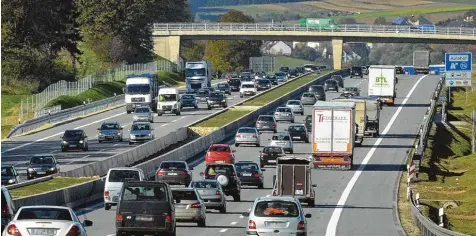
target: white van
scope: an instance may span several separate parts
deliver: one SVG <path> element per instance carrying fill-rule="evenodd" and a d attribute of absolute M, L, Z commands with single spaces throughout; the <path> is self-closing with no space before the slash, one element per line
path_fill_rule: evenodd
<path fill-rule="evenodd" d="M 240 98 L 244 98 L 242 97 L 246 95 L 249 96 L 253 96 L 257 94 L 257 90 L 256 85 L 254 82 L 242 82 L 240 88 Z"/>
<path fill-rule="evenodd" d="M 142 170 L 137 168 L 129 167 L 118 167 L 116 168 L 111 168 L 108 172 L 106 177 L 106 181 L 104 189 L 104 196 L 105 210 L 109 210 L 112 206 L 117 205 L 119 200 L 120 194 L 123 184 L 127 180 L 145 181 L 145 176 Z"/>
<path fill-rule="evenodd" d="M 166 111 L 171 113 L 172 114 L 180 115 L 181 110 L 181 106 L 180 95 L 179 90 L 175 88 L 161 88 L 159 91 L 158 97 L 157 110 L 157 115 L 159 116 L 163 115 Z"/>

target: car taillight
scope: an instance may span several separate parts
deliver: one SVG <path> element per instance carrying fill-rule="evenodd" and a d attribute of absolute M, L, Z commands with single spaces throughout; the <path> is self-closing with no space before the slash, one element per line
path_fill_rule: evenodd
<path fill-rule="evenodd" d="M 165 217 L 165 221 L 168 222 L 172 222 L 172 217 L 170 215 L 166 214 Z"/>
<path fill-rule="evenodd" d="M 310 191 L 310 197 L 313 198 L 315 194 L 314 191 Z"/>
<path fill-rule="evenodd" d="M 201 205 L 197 203 L 195 203 L 191 205 L 191 208 L 201 208 Z"/>
<path fill-rule="evenodd" d="M 217 189 L 216 194 L 217 196 L 221 196 L 221 192 L 218 190 Z"/>
<path fill-rule="evenodd" d="M 157 171 L 157 176 L 165 176 L 165 171 L 161 169 Z"/>
<path fill-rule="evenodd" d="M 257 136 L 255 135 L 253 135 L 253 138 L 257 138 Z"/>
<path fill-rule="evenodd" d="M 344 158 L 344 162 L 349 162 L 350 160 L 351 159 L 347 156 L 345 157 Z"/>
<path fill-rule="evenodd" d="M 121 214 L 117 214 L 116 217 L 116 221 L 123 221 L 123 215 Z"/>
<path fill-rule="evenodd" d="M 318 156 L 316 156 L 314 157 L 315 161 L 321 161 L 321 158 Z"/>
<path fill-rule="evenodd" d="M 280 114 L 278 113 L 274 113 L 274 115 L 278 116 Z"/>
<path fill-rule="evenodd" d="M 254 173 L 253 176 L 257 178 L 261 177 L 260 176 L 260 174 L 258 173 Z"/>
<path fill-rule="evenodd" d="M 187 175 L 189 173 L 186 171 L 182 171 L 181 170 L 180 175 Z"/>
<path fill-rule="evenodd" d="M 304 221 L 300 221 L 297 226 L 297 230 L 305 230 L 305 222 Z"/>
<path fill-rule="evenodd" d="M 74 224 L 66 235 L 67 236 L 79 236 L 81 235 L 81 231 L 79 227 L 75 225 Z"/>
<path fill-rule="evenodd" d="M 254 221 L 253 220 L 249 220 L 248 227 L 248 229 L 252 229 L 256 230 L 256 225 Z"/>
<path fill-rule="evenodd" d="M 277 123 L 273 122 L 273 126 L 276 126 L 276 124 Z"/>
<path fill-rule="evenodd" d="M 110 193 L 109 195 L 109 191 L 105 191 L 104 193 L 104 197 L 109 197 Z"/>
<path fill-rule="evenodd" d="M 269 154 L 267 153 L 263 153 L 263 156 L 267 156 Z"/>
<path fill-rule="evenodd" d="M 22 236 L 22 235 L 19 231 L 15 224 L 13 224 L 9 226 L 7 230 L 8 235 L 17 236 Z"/>
<path fill-rule="evenodd" d="M 260 123 L 260 121 L 256 121 L 256 124 L 259 125 Z"/>
<path fill-rule="evenodd" d="M 276 196 L 277 194 L 276 190 L 273 191 L 273 196 Z"/>

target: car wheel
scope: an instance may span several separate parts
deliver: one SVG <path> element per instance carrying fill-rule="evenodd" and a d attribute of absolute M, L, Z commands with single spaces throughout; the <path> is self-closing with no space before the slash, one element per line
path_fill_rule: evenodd
<path fill-rule="evenodd" d="M 264 168 L 266 166 L 264 164 L 260 163 L 260 168 Z"/>
<path fill-rule="evenodd" d="M 129 145 L 133 145 L 133 142 L 129 142 Z"/>
<path fill-rule="evenodd" d="M 239 147 L 239 144 L 237 143 L 235 143 L 235 147 Z"/>
<path fill-rule="evenodd" d="M 83 149 L 83 151 L 88 151 L 88 147 L 86 145 Z"/>
<path fill-rule="evenodd" d="M 110 204 L 105 204 L 105 208 L 106 212 L 108 210 L 110 210 L 111 206 Z"/>
<path fill-rule="evenodd" d="M 177 116 L 180 116 L 181 114 L 180 110 L 179 112 L 178 110 L 176 113 Z"/>
<path fill-rule="evenodd" d="M 305 140 L 305 143 L 309 143 L 309 139 L 307 137 Z"/>
<path fill-rule="evenodd" d="M 262 183 L 261 182 L 258 186 L 258 189 L 263 189 L 264 188 L 264 184 Z"/>
<path fill-rule="evenodd" d="M 260 147 L 260 144 L 258 143 L 254 145 L 257 147 Z"/>
<path fill-rule="evenodd" d="M 219 213 L 226 213 L 226 209 L 227 211 L 226 206 L 226 202 L 224 205 L 220 207 L 219 211 L 221 212 Z"/>
<path fill-rule="evenodd" d="M 290 121 L 292 122 L 290 123 L 294 123 L 294 119 Z"/>
<path fill-rule="evenodd" d="M 243 98 L 243 95 L 240 94 L 240 98 Z"/>
<path fill-rule="evenodd" d="M 241 197 L 240 193 L 233 195 L 233 198 L 234 202 L 240 202 L 241 201 Z"/>
<path fill-rule="evenodd" d="M 200 227 L 206 227 L 206 219 L 201 219 L 197 222 L 197 226 Z"/>
<path fill-rule="evenodd" d="M 277 133 L 277 130 L 273 130 L 273 133 Z"/>
<path fill-rule="evenodd" d="M 299 113 L 302 115 L 304 115 L 304 112 Z"/>
<path fill-rule="evenodd" d="M 308 206 L 311 207 L 315 207 L 315 200 L 314 199 L 310 199 L 309 201 L 308 199 Z"/>
<path fill-rule="evenodd" d="M 161 113 L 157 113 L 157 116 L 162 116 L 162 114 Z"/>
<path fill-rule="evenodd" d="M 123 138 L 121 137 L 119 141 L 119 142 L 123 142 Z"/>
<path fill-rule="evenodd" d="M 211 107 L 209 106 L 206 108 L 209 110 L 211 110 Z"/>
<path fill-rule="evenodd" d="M 292 154 L 293 154 L 293 150 L 290 150 L 289 153 Z"/>
<path fill-rule="evenodd" d="M 198 109 L 198 106 L 196 105 L 193 107 L 196 109 Z"/>
<path fill-rule="evenodd" d="M 104 142 L 102 140 L 98 140 L 99 144 L 100 143 Z"/>
<path fill-rule="evenodd" d="M 62 152 L 66 152 L 68 150 L 64 148 L 61 149 Z"/>

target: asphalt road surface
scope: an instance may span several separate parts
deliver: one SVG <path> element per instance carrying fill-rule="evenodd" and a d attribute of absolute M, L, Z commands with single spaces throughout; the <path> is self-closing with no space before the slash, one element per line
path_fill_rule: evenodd
<path fill-rule="evenodd" d="M 312 218 L 308 220 L 308 235 L 324 235 L 328 236 L 341 235 L 398 235 L 401 228 L 396 220 L 395 197 L 395 189 L 399 173 L 404 167 L 403 163 L 407 151 L 411 145 L 419 127 L 420 122 L 429 104 L 429 101 L 439 79 L 437 76 L 399 76 L 396 104 L 392 107 L 384 107 L 381 113 L 380 129 L 382 134 L 376 138 L 366 138 L 362 147 L 356 147 L 354 157 L 355 168 L 351 171 L 329 170 L 313 170 L 312 181 L 316 186 L 316 205 L 313 209 L 305 206 L 305 213 L 312 213 Z M 247 221 L 241 214 L 250 210 L 253 201 L 260 196 L 270 195 L 272 190 L 272 177 L 275 173 L 275 167 L 266 167 L 264 172 L 265 184 L 265 189 L 257 189 L 253 187 L 243 187 L 241 194 L 241 202 L 233 202 L 232 198 L 228 196 L 227 213 L 223 214 L 212 211 L 207 212 L 207 226 L 199 228 L 195 224 L 178 223 L 177 235 L 209 236 L 214 235 L 244 235 Z M 82 219 L 88 219 L 94 222 L 93 226 L 87 229 L 90 235 L 107 236 L 115 235 L 115 206 L 109 211 L 105 211 L 101 202 L 76 211 Z M 244 146 L 239 146 L 235 154 L 237 161 L 244 160 L 259 161 L 259 151 L 263 148 Z M 367 79 L 348 79 L 344 81 L 346 86 L 356 86 L 362 88 L 362 95 L 367 95 Z M 205 170 L 204 157 L 200 156 L 190 163 L 195 167 L 193 179 L 200 179 L 199 172 Z M 309 155 L 311 148 L 311 144 L 295 143 L 294 148 L 294 155 Z M 261 138 L 262 146 L 268 145 L 271 133 L 262 133 Z M 278 123 L 278 131 L 284 131 L 289 123 Z M 339 93 L 328 92 L 327 97 L 328 101 L 336 97 Z M 296 116 L 296 123 L 302 123 L 306 116 Z M 306 106 L 305 115 L 311 115 L 311 108 Z"/>

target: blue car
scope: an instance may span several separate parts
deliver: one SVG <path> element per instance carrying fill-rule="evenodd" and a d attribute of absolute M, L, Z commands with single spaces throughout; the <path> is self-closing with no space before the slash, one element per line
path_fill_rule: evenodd
<path fill-rule="evenodd" d="M 194 94 L 183 94 L 181 97 L 181 104 L 183 108 L 188 107 L 198 108 L 198 104 L 197 102 L 196 95 Z"/>

